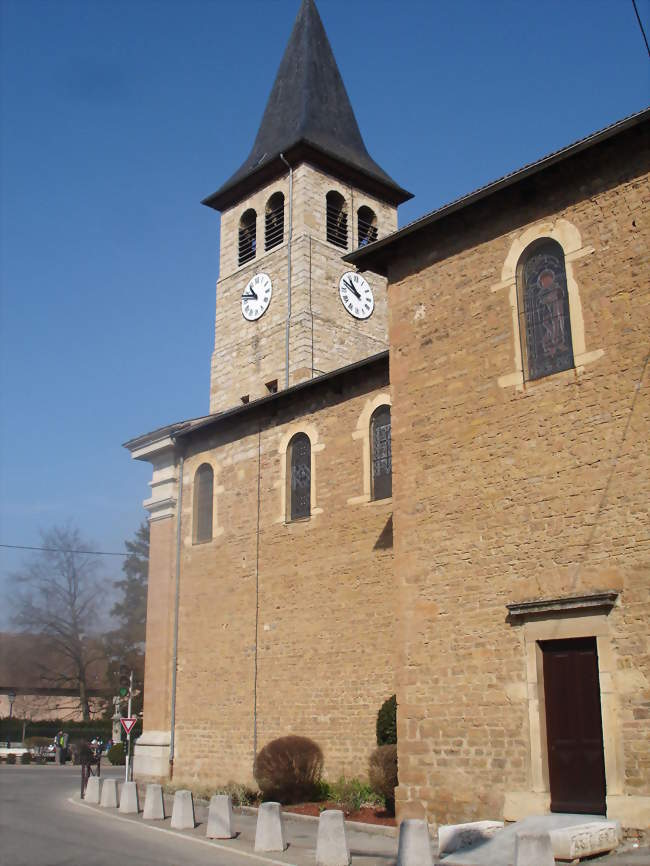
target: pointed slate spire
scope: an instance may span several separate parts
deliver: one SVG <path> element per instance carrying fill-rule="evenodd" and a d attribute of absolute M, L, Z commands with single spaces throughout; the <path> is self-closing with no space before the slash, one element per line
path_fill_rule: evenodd
<path fill-rule="evenodd" d="M 250 155 L 236 173 L 216 192 L 204 200 L 204 204 L 221 210 L 286 170 L 280 158 L 281 152 L 292 166 L 305 159 L 316 163 L 373 194 L 397 204 L 411 198 L 411 194 L 402 189 L 372 159 L 366 149 L 354 113 L 314 0 L 303 0 L 282 60 Z"/>

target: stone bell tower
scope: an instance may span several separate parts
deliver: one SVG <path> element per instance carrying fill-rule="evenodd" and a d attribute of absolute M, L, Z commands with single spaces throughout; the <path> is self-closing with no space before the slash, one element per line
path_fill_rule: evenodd
<path fill-rule="evenodd" d="M 303 0 L 250 154 L 235 174 L 203 203 L 221 212 L 220 275 L 217 285 L 215 344 L 211 365 L 210 412 L 220 412 L 367 357 L 387 348 L 387 306 L 385 278 L 370 273 L 350 279 L 351 268 L 340 258 L 349 251 L 384 236 L 397 229 L 397 206 L 411 197 L 369 157 L 314 0 Z"/>

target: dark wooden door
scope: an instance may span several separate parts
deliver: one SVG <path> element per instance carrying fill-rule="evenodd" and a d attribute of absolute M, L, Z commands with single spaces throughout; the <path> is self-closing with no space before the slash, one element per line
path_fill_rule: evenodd
<path fill-rule="evenodd" d="M 552 812 L 573 812 L 583 814 L 605 814 L 605 775 L 597 649 L 595 638 L 542 641 L 550 786 Z"/>

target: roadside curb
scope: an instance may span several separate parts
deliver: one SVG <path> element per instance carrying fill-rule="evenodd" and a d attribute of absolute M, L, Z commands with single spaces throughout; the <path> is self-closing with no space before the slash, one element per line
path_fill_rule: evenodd
<path fill-rule="evenodd" d="M 353 832 L 359 832 L 370 835 L 378 835 L 393 838 L 398 838 L 399 832 L 399 828 L 382 825 L 377 825 L 360 822 L 345 820 L 346 831 Z M 302 822 L 309 822 L 318 824 L 319 816 L 304 815 L 283 810 L 282 815 L 284 820 Z M 243 814 L 254 815 L 258 815 L 258 807 L 243 806 L 238 809 Z"/>

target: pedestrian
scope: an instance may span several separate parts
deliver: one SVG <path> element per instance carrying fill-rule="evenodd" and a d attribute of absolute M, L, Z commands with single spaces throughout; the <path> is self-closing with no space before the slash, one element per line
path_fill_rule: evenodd
<path fill-rule="evenodd" d="M 55 754 L 55 760 L 56 764 L 60 765 L 63 763 L 62 756 L 63 732 L 62 730 L 59 730 L 54 738 Z"/>
<path fill-rule="evenodd" d="M 62 759 L 63 757 L 62 763 L 65 764 L 69 756 L 68 750 L 69 738 L 69 734 L 66 732 L 64 732 L 62 738 Z"/>

